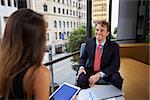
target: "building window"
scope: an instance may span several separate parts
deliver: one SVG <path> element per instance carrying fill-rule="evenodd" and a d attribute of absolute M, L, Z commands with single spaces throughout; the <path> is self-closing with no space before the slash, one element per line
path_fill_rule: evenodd
<path fill-rule="evenodd" d="M 76 7 L 78 7 L 78 3 L 76 1 Z"/>
<path fill-rule="evenodd" d="M 57 32 L 55 32 L 55 39 L 57 40 L 58 39 L 57 36 Z"/>
<path fill-rule="evenodd" d="M 55 20 L 54 22 L 54 26 L 56 29 L 57 25 L 57 22 Z"/>
<path fill-rule="evenodd" d="M 1 0 L 1 5 L 5 5 L 5 0 Z"/>
<path fill-rule="evenodd" d="M 61 29 L 61 21 L 59 21 L 59 26 Z"/>
<path fill-rule="evenodd" d="M 57 1 L 60 2 L 60 0 Z"/>
<path fill-rule="evenodd" d="M 75 11 L 73 11 L 73 15 L 75 16 Z"/>
<path fill-rule="evenodd" d="M 4 17 L 4 22 L 7 23 L 8 19 L 8 17 Z"/>
<path fill-rule="evenodd" d="M 67 26 L 69 29 L 69 22 L 67 20 Z"/>
<path fill-rule="evenodd" d="M 65 27 L 65 21 L 63 21 L 64 29 Z"/>
<path fill-rule="evenodd" d="M 58 13 L 62 13 L 60 11 L 60 8 L 58 8 Z"/>
<path fill-rule="evenodd" d="M 56 7 L 53 7 L 54 13 L 56 13 Z"/>
<path fill-rule="evenodd" d="M 48 28 L 48 22 L 45 22 L 46 28 Z"/>
<path fill-rule="evenodd" d="M 11 6 L 11 2 L 12 1 L 8 0 L 8 6 Z"/>
<path fill-rule="evenodd" d="M 74 28 L 75 26 L 75 21 L 74 23 Z"/>
<path fill-rule="evenodd" d="M 59 39 L 61 39 L 61 32 L 59 32 Z"/>
<path fill-rule="evenodd" d="M 72 15 L 72 10 L 70 10 L 70 15 Z"/>
<path fill-rule="evenodd" d="M 72 27 L 72 22 L 70 22 L 70 26 Z"/>
<path fill-rule="evenodd" d="M 70 5 L 72 5 L 72 1 L 70 0 Z"/>
<path fill-rule="evenodd" d="M 67 32 L 67 37 L 69 37 L 69 32 Z"/>
<path fill-rule="evenodd" d="M 47 11 L 47 5 L 45 3 L 43 6 L 43 10 L 46 11 Z"/>
<path fill-rule="evenodd" d="M 64 15 L 65 11 L 63 8 L 63 13 Z"/>
<path fill-rule="evenodd" d="M 73 7 L 75 7 L 75 2 L 73 0 Z"/>
<path fill-rule="evenodd" d="M 63 5 L 64 4 L 64 0 L 62 0 Z"/>
<path fill-rule="evenodd" d="M 66 13 L 67 13 L 68 16 L 68 8 Z"/>
<path fill-rule="evenodd" d="M 14 0 L 14 7 L 16 7 L 16 0 Z"/>
<path fill-rule="evenodd" d="M 49 41 L 49 33 L 46 33 L 46 41 Z"/>
<path fill-rule="evenodd" d="M 78 16 L 78 11 L 76 11 L 76 16 Z"/>

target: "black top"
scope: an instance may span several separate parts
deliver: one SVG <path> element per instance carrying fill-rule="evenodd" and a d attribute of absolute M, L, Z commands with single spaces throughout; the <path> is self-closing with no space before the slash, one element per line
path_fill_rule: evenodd
<path fill-rule="evenodd" d="M 27 69 L 17 75 L 16 76 L 14 79 L 13 84 L 13 90 L 10 91 L 9 95 L 9 99 L 22 99 L 20 100 L 26 99 L 26 94 L 23 88 L 23 80 L 24 76 L 27 71 Z"/>

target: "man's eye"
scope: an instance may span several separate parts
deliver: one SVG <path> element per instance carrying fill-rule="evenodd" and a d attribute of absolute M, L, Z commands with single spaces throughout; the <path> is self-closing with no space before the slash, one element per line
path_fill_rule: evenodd
<path fill-rule="evenodd" d="M 96 29 L 96 31 L 99 31 L 99 29 Z"/>
<path fill-rule="evenodd" d="M 101 30 L 102 33 L 104 30 Z"/>

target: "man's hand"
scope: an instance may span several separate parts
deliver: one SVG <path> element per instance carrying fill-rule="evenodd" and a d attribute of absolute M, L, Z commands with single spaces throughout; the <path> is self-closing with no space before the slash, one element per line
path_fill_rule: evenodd
<path fill-rule="evenodd" d="M 97 81 L 100 79 L 100 73 L 99 72 L 94 75 L 90 76 L 89 81 L 90 86 L 94 85 L 96 82 Z"/>
<path fill-rule="evenodd" d="M 79 76 L 81 73 L 87 74 L 86 73 L 86 72 L 83 66 L 81 66 L 78 71 L 77 80 Z"/>

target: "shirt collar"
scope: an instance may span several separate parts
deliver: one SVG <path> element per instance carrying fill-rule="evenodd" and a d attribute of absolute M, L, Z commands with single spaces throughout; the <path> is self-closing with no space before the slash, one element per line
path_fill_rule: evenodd
<path fill-rule="evenodd" d="M 104 46 L 105 42 L 104 40 L 101 44 L 102 48 Z M 99 43 L 98 42 L 96 38 L 96 45 L 98 46 Z"/>

